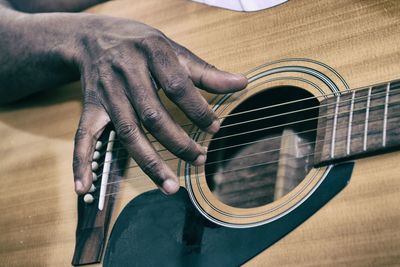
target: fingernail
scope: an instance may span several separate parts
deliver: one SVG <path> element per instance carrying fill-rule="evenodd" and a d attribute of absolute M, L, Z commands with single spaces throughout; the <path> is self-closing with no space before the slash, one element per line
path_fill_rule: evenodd
<path fill-rule="evenodd" d="M 211 125 L 207 128 L 207 132 L 214 134 L 215 133 L 219 131 L 220 126 L 220 122 L 218 120 L 214 120 L 216 121 L 213 121 Z"/>
<path fill-rule="evenodd" d="M 198 166 L 203 165 L 206 161 L 206 155 L 204 155 L 202 154 L 198 156 L 192 163 L 193 165 Z"/>
<path fill-rule="evenodd" d="M 231 78 L 234 82 L 238 87 L 238 89 L 242 89 L 246 87 L 248 83 L 248 79 L 242 74 L 232 74 Z M 236 84 L 237 83 L 239 82 L 239 84 Z"/>
<path fill-rule="evenodd" d="M 80 180 L 76 180 L 75 183 L 75 191 L 78 193 L 82 193 L 84 188 L 82 182 Z"/>
<path fill-rule="evenodd" d="M 205 146 L 198 145 L 198 150 L 202 153 L 200 154 L 206 155 L 207 153 L 207 147 Z"/>
<path fill-rule="evenodd" d="M 179 189 L 179 184 L 175 181 L 171 179 L 168 179 L 164 181 L 162 187 L 163 190 L 162 191 L 167 194 L 172 194 L 178 191 Z"/>

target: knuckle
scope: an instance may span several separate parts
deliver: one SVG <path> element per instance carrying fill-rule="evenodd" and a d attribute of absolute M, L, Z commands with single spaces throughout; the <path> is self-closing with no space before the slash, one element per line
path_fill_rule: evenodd
<path fill-rule="evenodd" d="M 195 119 L 198 126 L 202 128 L 210 126 L 213 121 L 214 121 L 215 117 L 215 116 L 209 108 L 209 107 L 204 105 L 200 105 L 194 109 L 194 113 L 195 115 L 194 119 Z"/>
<path fill-rule="evenodd" d="M 111 71 L 110 65 L 108 64 L 100 64 L 94 68 L 95 73 L 96 71 L 96 76 L 98 77 L 97 81 L 97 85 L 99 88 L 103 88 L 107 86 L 108 85 L 110 81 L 112 76 Z"/>
<path fill-rule="evenodd" d="M 142 168 L 145 173 L 152 174 L 157 173 L 157 169 L 159 168 L 159 164 L 157 160 L 155 159 L 144 159 L 142 163 Z"/>
<path fill-rule="evenodd" d="M 109 66 L 111 72 L 115 72 L 117 68 L 115 67 L 118 66 L 125 61 L 124 57 L 121 51 L 119 51 L 115 48 L 116 49 L 112 49 L 109 53 L 109 58 L 107 67 L 108 66 Z"/>
<path fill-rule="evenodd" d="M 163 169 L 163 165 L 160 161 L 155 158 L 144 158 L 140 165 L 143 171 L 153 179 L 157 184 L 161 184 L 163 180 L 165 180 L 164 175 L 165 177 L 165 173 Z"/>
<path fill-rule="evenodd" d="M 85 106 L 97 106 L 101 105 L 101 102 L 97 92 L 92 90 L 86 90 L 84 94 L 84 100 Z"/>
<path fill-rule="evenodd" d="M 167 41 L 166 37 L 162 32 L 158 30 L 154 30 L 154 32 L 149 36 L 148 40 L 154 43 L 158 43 L 165 42 Z"/>
<path fill-rule="evenodd" d="M 149 107 L 148 107 L 144 109 L 142 113 L 142 118 L 143 124 L 144 124 L 149 127 L 157 125 L 159 125 L 162 115 L 160 114 L 162 113 L 157 110 L 153 108 Z"/>
<path fill-rule="evenodd" d="M 146 49 L 153 49 L 158 44 L 162 42 L 166 42 L 167 40 L 164 34 L 161 32 L 157 30 L 155 30 L 151 32 L 151 33 L 144 37 L 140 39 L 139 43 L 141 47 L 145 48 Z"/>
<path fill-rule="evenodd" d="M 151 61 L 155 64 L 157 64 L 161 66 L 162 68 L 166 68 L 172 65 L 169 55 L 168 57 L 168 52 L 162 49 L 158 48 L 157 48 L 153 50 L 150 56 Z"/>
<path fill-rule="evenodd" d="M 121 44 L 107 49 L 103 51 L 102 55 L 92 64 L 92 69 L 97 69 L 98 73 L 100 74 L 104 74 L 104 73 L 108 74 L 112 70 L 111 66 L 117 66 L 124 63 L 127 59 L 128 57 L 125 55 L 129 53 L 125 51 L 129 49 L 125 48 L 126 44 Z"/>
<path fill-rule="evenodd" d="M 172 41 L 172 45 L 178 57 L 182 57 L 186 58 L 191 54 L 192 54 L 188 49 L 183 46 L 179 45 L 179 44 Z"/>
<path fill-rule="evenodd" d="M 76 179 L 81 178 L 82 174 L 81 172 L 83 164 L 84 164 L 84 160 L 82 156 L 78 154 L 74 154 L 73 159 L 73 169 L 75 177 Z"/>
<path fill-rule="evenodd" d="M 198 105 L 195 109 L 195 113 L 199 120 L 200 119 L 202 121 L 206 121 L 206 123 L 212 121 L 212 113 L 207 105 Z"/>
<path fill-rule="evenodd" d="M 75 143 L 76 143 L 82 140 L 88 136 L 90 135 L 90 131 L 87 128 L 83 127 L 79 127 L 76 132 L 75 135 Z"/>
<path fill-rule="evenodd" d="M 105 66 L 109 65 L 114 62 L 116 57 L 117 57 L 118 53 L 117 53 L 116 49 L 106 49 L 103 53 L 99 58 L 96 65 L 99 66 Z"/>
<path fill-rule="evenodd" d="M 175 150 L 176 155 L 182 159 L 191 161 L 195 159 L 199 154 L 199 153 L 196 148 L 194 141 L 189 138 L 185 142 L 178 145 Z"/>
<path fill-rule="evenodd" d="M 204 78 L 208 76 L 210 72 L 216 69 L 216 67 L 206 62 L 203 62 L 203 66 L 199 80 L 201 86 L 203 86 L 205 85 Z"/>
<path fill-rule="evenodd" d="M 120 138 L 126 143 L 128 144 L 137 142 L 139 140 L 140 134 L 139 126 L 135 123 L 127 122 L 128 121 L 123 121 L 119 123 L 118 122 L 116 129 L 118 133 Z"/>
<path fill-rule="evenodd" d="M 164 35 L 157 33 L 155 33 L 141 39 L 139 43 L 140 49 L 144 51 L 145 55 L 149 62 L 151 62 L 156 65 L 159 65 L 163 68 L 167 68 L 172 65 L 171 56 L 175 55 L 175 52 L 173 52 L 173 49 Z"/>
<path fill-rule="evenodd" d="M 168 95 L 176 99 L 180 99 L 180 98 L 184 97 L 186 91 L 187 85 L 187 78 L 184 78 L 179 76 L 176 76 L 172 77 L 167 81 L 165 90 Z"/>
<path fill-rule="evenodd" d="M 203 62 L 203 73 L 207 73 L 207 72 L 215 70 L 216 68 L 215 66 L 210 64 L 206 62 Z"/>

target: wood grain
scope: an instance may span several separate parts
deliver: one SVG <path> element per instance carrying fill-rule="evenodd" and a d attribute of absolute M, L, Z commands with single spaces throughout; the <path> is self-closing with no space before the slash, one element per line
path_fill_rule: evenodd
<path fill-rule="evenodd" d="M 159 1 L 153 0 L 113 1 L 94 8 L 90 12 L 139 20 L 161 29 L 166 34 L 212 64 L 229 71 L 244 72 L 263 63 L 283 58 L 294 57 L 312 58 L 328 64 L 340 72 L 352 88 L 395 79 L 400 76 L 400 29 L 399 25 L 400 5 L 398 1 L 382 1 L 362 0 L 316 1 L 294 0 L 269 10 L 245 14 L 213 8 L 183 0 Z M 0 162 L 0 182 L 0 266 L 70 266 L 75 240 L 76 212 L 76 197 L 73 191 L 72 160 L 73 138 L 81 110 L 81 97 L 79 85 L 74 84 L 38 95 L 16 104 L 0 108 L 0 151 L 3 156 Z M 400 218 L 399 171 L 400 154 L 398 152 L 357 161 L 351 182 L 345 190 L 314 216 L 289 235 L 248 263 L 248 266 L 394 266 L 400 263 Z M 123 183 L 113 219 L 129 200 L 142 192 L 155 187 L 148 179 L 132 179 Z M 138 171 L 131 169 L 126 176 L 131 177 Z M 171 111 L 183 120 L 175 108 L 171 107 Z"/>

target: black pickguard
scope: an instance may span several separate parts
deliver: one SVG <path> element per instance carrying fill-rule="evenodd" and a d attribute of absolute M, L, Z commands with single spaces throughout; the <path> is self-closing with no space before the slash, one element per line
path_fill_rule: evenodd
<path fill-rule="evenodd" d="M 181 188 L 178 193 L 172 196 L 165 196 L 158 190 L 149 191 L 133 199 L 124 209 L 119 216 L 112 231 L 108 244 L 104 260 L 104 266 L 108 267 L 127 266 L 237 266 L 246 262 L 279 240 L 298 226 L 311 216 L 345 187 L 351 176 L 354 163 L 344 163 L 333 167 L 325 179 L 313 194 L 303 203 L 291 212 L 277 220 L 258 227 L 243 229 L 235 229 L 220 226 L 210 222 L 201 215 L 192 204 L 185 189 Z"/>

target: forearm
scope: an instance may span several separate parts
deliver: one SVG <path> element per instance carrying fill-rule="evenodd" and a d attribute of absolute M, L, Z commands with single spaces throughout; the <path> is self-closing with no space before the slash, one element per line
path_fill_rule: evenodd
<path fill-rule="evenodd" d="M 2 104 L 16 100 L 35 92 L 53 87 L 68 82 L 79 79 L 79 73 L 78 68 L 74 63 L 73 47 L 75 46 L 74 39 L 67 33 L 73 33 L 72 28 L 69 32 L 68 27 L 75 27 L 74 24 L 79 23 L 77 20 L 79 16 L 85 14 L 63 14 L 59 13 L 31 15 L 17 12 L 8 9 L 0 8 L 0 104 Z"/>
<path fill-rule="evenodd" d="M 17 3 L 19 6 L 23 1 L 16 0 L 10 1 L 0 0 L 0 104 L 11 102 L 22 98 L 35 92 L 55 87 L 59 85 L 80 79 L 79 65 L 74 54 L 78 52 L 78 47 L 82 49 L 82 45 L 76 43 L 81 41 L 81 37 L 86 33 L 85 26 L 89 32 L 90 18 L 96 16 L 91 14 L 53 13 L 27 14 L 16 10 L 13 5 Z M 47 1 L 26 1 L 31 6 L 36 3 L 35 8 L 28 11 L 41 11 L 60 10 L 71 11 L 77 9 L 79 3 L 86 7 L 90 4 L 101 2 L 103 0 L 69 1 L 49 1 L 54 8 L 45 10 L 39 7 Z M 71 2 L 70 5 L 62 5 L 67 2 Z"/>

